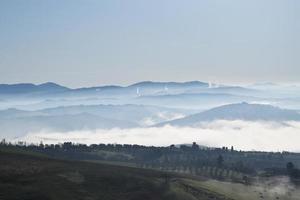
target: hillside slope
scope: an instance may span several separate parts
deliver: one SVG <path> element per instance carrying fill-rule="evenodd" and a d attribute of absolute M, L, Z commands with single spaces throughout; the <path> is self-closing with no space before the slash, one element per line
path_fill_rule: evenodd
<path fill-rule="evenodd" d="M 0 167 L 0 199 L 44 200 L 53 199 L 57 200 L 74 199 L 72 200 L 81 199 L 92 200 L 96 199 L 107 200 L 136 200 L 140 199 L 147 200 L 158 200 L 162 199 L 171 200 L 181 199 L 188 200 L 195 200 L 199 199 L 204 200 L 212 199 L 219 200 L 230 200 L 226 196 L 207 189 L 193 187 L 186 183 L 184 179 L 176 175 L 157 171 L 117 166 L 84 162 L 56 160 L 42 157 L 12 153 L 5 153 L 0 151 Z"/>
<path fill-rule="evenodd" d="M 300 116 L 299 112 L 292 110 L 283 109 L 276 107 L 268 105 L 258 104 L 250 104 L 243 102 L 245 103 L 231 104 L 218 107 L 199 113 L 188 116 L 183 118 L 170 121 L 159 124 L 156 126 L 162 126 L 167 124 L 175 126 L 192 126 L 196 125 L 201 122 L 205 121 L 224 120 L 234 120 L 257 121 L 277 121 L 281 122 L 288 121 L 300 121 Z"/>

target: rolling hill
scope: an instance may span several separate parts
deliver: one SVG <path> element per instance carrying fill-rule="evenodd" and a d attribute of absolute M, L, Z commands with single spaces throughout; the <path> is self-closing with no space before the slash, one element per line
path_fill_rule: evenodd
<path fill-rule="evenodd" d="M 241 87 L 236 87 L 223 85 L 219 87 L 212 87 L 207 83 L 198 81 L 180 82 L 163 82 L 143 81 L 126 86 L 110 85 L 99 86 L 91 87 L 77 88 L 73 89 L 62 86 L 55 83 L 49 82 L 37 85 L 29 83 L 11 84 L 0 84 L 0 95 L 7 94 L 11 95 L 16 94 L 27 94 L 36 93 L 51 94 L 55 93 L 67 95 L 89 95 L 93 94 L 110 95 L 152 95 L 169 94 L 192 93 L 206 92 L 209 91 L 214 93 L 214 91 L 219 93 L 223 91 L 227 92 L 227 91 L 233 94 L 243 94 L 256 91 L 253 89 L 249 89 Z"/>
<path fill-rule="evenodd" d="M 4 118 L 0 119 L 0 126 L 2 131 L 0 133 L 0 138 L 7 138 L 9 139 L 25 135 L 32 132 L 49 131 L 57 131 L 64 132 L 80 130 L 110 129 L 115 128 L 132 128 L 140 126 L 135 123 L 130 121 L 113 119 L 106 118 L 91 114 L 85 113 L 78 113 L 80 114 L 58 115 L 49 115 L 27 116 L 12 118 Z"/>
<path fill-rule="evenodd" d="M 257 104 L 250 104 L 243 102 L 244 103 L 232 104 L 226 105 L 218 107 L 199 113 L 188 116 L 183 118 L 170 121 L 159 124 L 156 126 L 162 126 L 168 124 L 174 126 L 196 126 L 198 123 L 206 121 L 223 120 L 234 120 L 257 121 L 277 121 L 281 122 L 288 121 L 300 121 L 300 115 L 298 111 L 283 109 L 269 105 Z"/>
<path fill-rule="evenodd" d="M 11 84 L 0 84 L 0 94 L 20 94 L 39 93 L 50 93 L 65 92 L 70 90 L 72 90 L 68 88 L 51 82 L 46 82 L 48 83 L 45 83 L 37 85 L 29 83 Z"/>
<path fill-rule="evenodd" d="M 80 200 L 84 199 L 89 200 L 96 200 L 100 199 L 105 200 L 136 200 L 140 199 L 147 200 L 198 200 L 208 200 L 212 199 L 219 200 L 230 200 L 234 199 L 226 195 L 217 191 L 219 189 L 209 189 L 199 186 L 192 186 L 198 182 L 189 183 L 187 176 L 152 170 L 135 168 L 105 164 L 53 159 L 39 155 L 30 154 L 30 152 L 4 152 L 0 150 L 0 162 L 4 164 L 0 166 L 0 177 L 1 181 L 0 188 L 0 199 L 10 199 L 15 200 L 19 199 L 26 200 L 38 200 L 43 199 L 48 200 L 52 199 L 61 200 L 69 199 Z"/>

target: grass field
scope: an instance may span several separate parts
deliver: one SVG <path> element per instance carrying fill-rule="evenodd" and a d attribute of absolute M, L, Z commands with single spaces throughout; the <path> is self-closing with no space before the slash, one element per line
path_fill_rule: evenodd
<path fill-rule="evenodd" d="M 58 200 L 72 199 L 101 200 L 144 200 L 151 199 L 156 200 L 160 199 L 181 200 L 227 200 L 234 199 L 238 200 L 273 199 L 289 199 L 294 200 L 299 199 L 300 195 L 299 190 L 291 186 L 287 187 L 270 182 L 265 181 L 263 185 L 254 185 L 248 186 L 241 184 L 219 181 L 181 174 L 163 172 L 156 170 L 133 168 L 135 167 L 113 165 L 112 163 L 98 163 L 52 159 L 38 154 L 31 154 L 28 152 L 0 151 L 0 199 L 6 200 L 45 200 L 49 199 Z"/>
<path fill-rule="evenodd" d="M 228 199 L 224 195 L 205 189 L 200 188 L 195 191 L 187 186 L 183 185 L 183 178 L 179 175 L 166 173 L 152 170 L 132 168 L 123 166 L 75 161 L 57 160 L 39 156 L 20 153 L 12 152 L 0 152 L 0 200 L 12 199 L 29 200 L 51 199 L 55 200 L 76 199 L 84 199 L 88 200 L 99 199 L 116 199 L 120 200 L 125 199 L 180 199 L 217 199 L 221 200 Z"/>

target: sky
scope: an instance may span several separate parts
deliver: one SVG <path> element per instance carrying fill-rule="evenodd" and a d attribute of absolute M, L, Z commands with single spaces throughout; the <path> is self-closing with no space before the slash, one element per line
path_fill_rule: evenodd
<path fill-rule="evenodd" d="M 143 80 L 164 81 L 185 81 L 196 80 L 227 83 L 276 82 L 291 83 L 300 82 L 300 22 L 300 1 L 294 0 L 175 0 L 153 0 L 149 1 L 137 0 L 25 0 L 0 0 L 0 83 L 17 83 L 22 82 L 41 83 L 51 81 L 71 87 L 78 87 L 111 84 L 126 85 Z"/>

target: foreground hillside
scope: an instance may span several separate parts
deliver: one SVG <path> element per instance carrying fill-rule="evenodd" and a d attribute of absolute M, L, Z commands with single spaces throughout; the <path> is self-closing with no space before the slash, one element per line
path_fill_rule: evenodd
<path fill-rule="evenodd" d="M 205 189 L 197 189 L 184 182 L 183 178 L 178 176 L 150 170 L 132 168 L 101 164 L 73 161 L 56 160 L 43 157 L 13 153 L 2 153 L 0 155 L 0 199 L 40 200 L 53 199 L 57 200 L 72 199 L 85 199 L 89 200 L 96 199 L 116 199 L 120 200 L 135 199 L 192 199 L 217 199 L 221 200 L 230 199 L 221 194 Z"/>
<path fill-rule="evenodd" d="M 91 200 L 95 199 L 108 200 L 128 200 L 141 199 L 145 200 L 150 199 L 157 200 L 161 199 L 184 200 L 228 200 L 232 199 L 241 200 L 274 199 L 291 200 L 295 200 L 299 199 L 300 192 L 296 186 L 292 185 L 286 177 L 280 177 L 268 178 L 264 180 L 250 185 L 216 180 L 185 174 L 172 173 L 168 172 L 107 164 L 65 160 L 53 159 L 48 157 L 43 154 L 33 153 L 29 151 L 0 149 L 0 199 L 6 200 L 47 200 L 82 199 Z"/>

